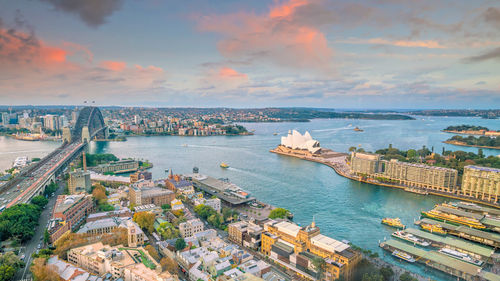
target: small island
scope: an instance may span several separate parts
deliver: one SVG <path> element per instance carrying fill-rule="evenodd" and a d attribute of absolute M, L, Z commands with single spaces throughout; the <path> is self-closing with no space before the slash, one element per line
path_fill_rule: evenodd
<path fill-rule="evenodd" d="M 500 138 L 497 137 L 483 136 L 476 137 L 472 136 L 465 137 L 459 136 L 457 135 L 443 142 L 445 143 L 460 146 L 465 146 L 482 148 L 495 149 L 500 149 Z"/>

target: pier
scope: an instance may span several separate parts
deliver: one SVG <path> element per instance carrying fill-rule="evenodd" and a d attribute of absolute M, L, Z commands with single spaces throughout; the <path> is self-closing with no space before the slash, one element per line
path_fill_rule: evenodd
<path fill-rule="evenodd" d="M 482 268 L 478 266 L 450 257 L 437 251 L 427 251 L 410 245 L 406 243 L 392 239 L 381 243 L 380 242 L 380 247 L 392 253 L 395 250 L 404 252 L 414 257 L 416 261 L 424 264 L 427 266 L 454 276 L 468 281 L 483 280 L 498 280 L 498 276 L 489 272 L 482 272 Z"/>

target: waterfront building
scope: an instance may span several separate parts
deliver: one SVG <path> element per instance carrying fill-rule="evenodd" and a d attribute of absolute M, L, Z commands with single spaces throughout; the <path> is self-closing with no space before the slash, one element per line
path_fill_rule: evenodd
<path fill-rule="evenodd" d="M 321 149 L 319 142 L 316 140 L 312 139 L 311 135 L 306 131 L 304 135 L 301 135 L 298 131 L 294 130 L 293 131 L 289 131 L 287 137 L 281 137 L 281 146 L 296 150 L 306 150 L 313 154 L 319 153 Z"/>
<path fill-rule="evenodd" d="M 78 229 L 76 228 L 83 223 L 88 215 L 93 212 L 95 208 L 92 196 L 90 195 L 78 194 L 80 195 L 58 195 L 52 214 L 52 218 L 59 219 L 69 225 L 72 230 Z"/>
<path fill-rule="evenodd" d="M 203 221 L 202 223 L 200 219 L 194 219 L 184 222 L 180 223 L 179 225 L 179 229 L 180 233 L 183 238 L 191 237 L 198 233 L 203 231 L 204 230 L 204 226 Z"/>
<path fill-rule="evenodd" d="M 157 206 L 161 206 L 165 204 L 170 204 L 173 199 L 175 199 L 175 194 L 170 190 L 164 188 L 156 187 L 150 187 L 144 186 L 142 187 L 134 185 L 129 188 L 129 198 L 130 204 L 139 205 L 155 204 Z"/>
<path fill-rule="evenodd" d="M 471 196 L 483 200 L 498 202 L 498 198 L 500 195 L 500 169 L 484 167 L 470 165 L 465 167 L 464 166 L 464 171 L 463 180 L 462 184 L 461 189 L 464 195 Z"/>
<path fill-rule="evenodd" d="M 242 221 L 231 223 L 228 227 L 228 236 L 229 240 L 230 240 L 238 245 L 246 247 L 253 249 L 256 249 L 260 248 L 261 240 L 261 236 L 263 228 L 256 224 L 252 222 Z"/>
<path fill-rule="evenodd" d="M 352 172 L 361 175 L 371 175 L 379 172 L 379 166 L 381 158 L 379 154 L 368 153 L 352 152 L 351 157 L 351 168 Z"/>
<path fill-rule="evenodd" d="M 82 268 L 92 274 L 103 276 L 106 274 L 111 274 L 109 279 L 114 280 L 121 278 L 125 281 L 149 280 L 166 281 L 171 281 L 178 280 L 177 276 L 161 270 L 161 265 L 156 262 L 148 253 L 144 248 L 131 247 L 125 248 L 121 245 L 113 247 L 108 245 L 104 245 L 100 242 L 91 244 L 71 249 L 68 252 L 68 261 L 73 264 Z M 140 256 L 141 258 L 137 258 L 134 256 Z"/>
<path fill-rule="evenodd" d="M 264 231 L 261 236 L 261 252 L 276 261 L 295 271 L 300 275 L 307 275 L 312 276 L 314 272 L 314 268 L 311 261 L 318 257 L 324 259 L 326 267 L 325 272 L 325 278 L 328 280 L 335 280 L 341 276 L 348 280 L 352 279 L 354 267 L 361 259 L 361 254 L 357 251 L 353 250 L 349 245 L 326 236 L 320 233 L 320 229 L 316 226 L 314 222 L 310 225 L 305 227 L 301 227 L 291 222 L 270 220 L 264 224 Z"/>
<path fill-rule="evenodd" d="M 391 159 L 390 161 L 382 161 L 382 171 L 380 175 L 388 179 L 393 180 L 400 184 L 414 187 L 444 191 L 451 191 L 455 189 L 457 184 L 458 174 L 457 170 L 452 169 L 413 163 L 401 162 L 395 159 Z"/>
<path fill-rule="evenodd" d="M 130 183 L 134 183 L 140 180 L 151 180 L 152 178 L 152 173 L 151 173 L 147 171 L 138 171 L 130 175 Z"/>
<path fill-rule="evenodd" d="M 381 179 L 409 187 L 413 187 L 443 191 L 452 191 L 456 189 L 458 175 L 458 171 L 454 169 L 412 163 L 402 162 L 395 159 L 388 160 L 381 160 L 381 156 L 377 154 L 353 152 L 351 156 L 351 162 L 350 167 L 352 173 L 362 177 Z"/>
<path fill-rule="evenodd" d="M 195 198 L 193 201 L 195 206 L 202 205 L 210 206 L 211 207 L 216 211 L 220 213 L 221 211 L 221 200 L 218 198 L 204 199 L 206 198 Z"/>
<path fill-rule="evenodd" d="M 95 172 L 103 174 L 106 173 L 114 173 L 116 174 L 133 172 L 137 171 L 139 168 L 139 162 L 135 160 L 131 159 L 123 159 L 125 160 L 114 161 L 109 163 L 103 164 L 93 167 L 89 167 L 89 170 L 95 171 Z"/>
<path fill-rule="evenodd" d="M 90 192 L 91 188 L 91 177 L 89 172 L 81 170 L 77 170 L 69 173 L 68 185 L 68 189 L 71 195 L 72 194 L 77 194 L 83 192 Z"/>

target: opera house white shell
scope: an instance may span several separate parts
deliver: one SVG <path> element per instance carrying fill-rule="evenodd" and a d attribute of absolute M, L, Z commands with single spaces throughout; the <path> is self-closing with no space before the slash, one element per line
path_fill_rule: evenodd
<path fill-rule="evenodd" d="M 293 149 L 300 149 L 307 150 L 312 153 L 316 153 L 321 149 L 320 144 L 317 140 L 312 139 L 311 135 L 306 131 L 304 135 L 301 135 L 298 131 L 294 130 L 293 131 L 289 131 L 287 137 L 281 137 L 281 145 Z"/>

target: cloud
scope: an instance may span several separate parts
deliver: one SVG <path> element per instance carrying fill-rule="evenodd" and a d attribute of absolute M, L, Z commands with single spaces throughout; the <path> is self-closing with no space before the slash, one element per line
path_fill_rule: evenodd
<path fill-rule="evenodd" d="M 50 3 L 53 6 L 58 10 L 64 11 L 64 12 L 78 15 L 88 26 L 93 27 L 97 27 L 105 23 L 107 17 L 108 17 L 113 13 L 121 8 L 123 4 L 124 0 L 41 0 L 41 1 Z"/>
<path fill-rule="evenodd" d="M 123 71 L 126 67 L 126 62 L 120 61 L 102 61 L 101 64 L 101 66 L 109 70 L 114 71 Z"/>
<path fill-rule="evenodd" d="M 57 102 L 59 97 L 55 93 L 63 93 L 75 100 L 91 98 L 96 99 L 111 99 L 118 94 L 133 93 L 151 93 L 162 91 L 167 80 L 167 74 L 161 67 L 151 65 L 147 66 L 135 65 L 128 67 L 126 62 L 106 60 L 97 63 L 93 63 L 93 54 L 87 47 L 71 42 L 63 42 L 59 44 L 50 43 L 38 38 L 33 31 L 27 32 L 13 28 L 9 28 L 2 23 L 0 27 L 0 80 L 0 102 L 10 103 L 21 96 L 25 102 L 33 100 Z"/>
<path fill-rule="evenodd" d="M 489 7 L 483 14 L 485 21 L 497 27 L 500 27 L 500 9 L 495 7 Z"/>
<path fill-rule="evenodd" d="M 447 48 L 438 42 L 433 40 L 392 40 L 381 38 L 362 39 L 358 38 L 352 38 L 350 39 L 336 41 L 341 43 L 356 44 L 368 44 L 383 45 L 387 45 L 401 47 L 411 47 L 409 48 L 417 47 L 421 48 L 440 49 Z"/>
<path fill-rule="evenodd" d="M 463 61 L 468 63 L 472 63 L 481 62 L 489 60 L 500 60 L 500 47 L 490 50 L 478 55 L 469 57 L 464 59 Z"/>
<path fill-rule="evenodd" d="M 269 13 L 263 14 L 256 14 L 243 12 L 230 14 L 205 16 L 198 18 L 198 28 L 202 31 L 220 33 L 223 38 L 218 42 L 217 47 L 220 53 L 227 59 L 241 61 L 251 61 L 270 62 L 280 67 L 298 69 L 307 69 L 325 73 L 331 72 L 333 51 L 328 45 L 325 35 L 316 27 L 310 24 L 303 23 L 293 20 L 298 8 L 311 4 L 311 0 L 290 0 L 282 3 L 277 2 L 270 9 Z"/>
<path fill-rule="evenodd" d="M 219 71 L 219 76 L 222 78 L 247 78 L 247 75 L 245 74 L 240 73 L 233 69 L 228 67 L 221 67 Z"/>

